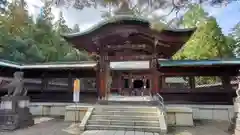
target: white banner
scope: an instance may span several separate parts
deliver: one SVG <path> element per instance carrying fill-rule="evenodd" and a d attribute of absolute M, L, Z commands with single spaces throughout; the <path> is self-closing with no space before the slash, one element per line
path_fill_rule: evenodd
<path fill-rule="evenodd" d="M 80 99 L 80 80 L 79 79 L 75 79 L 74 82 L 73 95 L 73 102 L 78 103 Z"/>
<path fill-rule="evenodd" d="M 78 91 L 74 91 L 73 94 L 73 102 L 78 103 L 80 99 L 80 92 Z"/>

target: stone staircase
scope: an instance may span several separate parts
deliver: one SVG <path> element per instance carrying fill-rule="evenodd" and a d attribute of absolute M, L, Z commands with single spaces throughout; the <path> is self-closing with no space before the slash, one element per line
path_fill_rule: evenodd
<path fill-rule="evenodd" d="M 86 121 L 84 126 L 84 130 L 122 130 L 137 131 L 152 132 L 156 132 L 161 134 L 165 134 L 167 130 L 167 127 L 164 114 L 158 107 L 148 106 L 136 106 L 116 105 L 96 105 L 92 110 L 91 114 Z"/>

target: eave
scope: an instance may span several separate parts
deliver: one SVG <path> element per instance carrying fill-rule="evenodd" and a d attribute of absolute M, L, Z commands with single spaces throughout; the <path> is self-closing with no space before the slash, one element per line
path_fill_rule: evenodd
<path fill-rule="evenodd" d="M 62 35 L 66 40 L 74 45 L 74 47 L 80 50 L 85 50 L 89 52 L 97 52 L 98 48 L 102 45 L 109 45 L 124 44 L 124 42 L 129 41 L 134 44 L 143 43 L 152 46 L 157 39 L 158 41 L 158 49 L 159 53 L 163 52 L 167 53 L 165 58 L 169 58 L 177 52 L 185 43 L 190 37 L 195 30 L 195 28 L 187 29 L 174 29 L 166 28 L 159 32 L 151 28 L 150 23 L 147 19 L 137 17 L 127 16 L 121 16 L 119 17 L 115 17 L 114 19 L 104 20 L 85 31 L 71 34 L 64 34 Z M 133 36 L 137 36 L 137 43 Z M 129 36 L 121 36 L 126 34 Z"/>

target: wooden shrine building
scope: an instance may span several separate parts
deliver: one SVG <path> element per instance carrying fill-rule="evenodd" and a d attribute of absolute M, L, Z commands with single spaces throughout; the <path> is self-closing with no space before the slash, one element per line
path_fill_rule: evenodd
<path fill-rule="evenodd" d="M 127 17 L 125 16 L 120 16 L 106 22 L 102 22 L 92 29 L 86 32 L 77 34 L 67 35 L 63 36 L 66 40 L 74 45 L 74 47 L 80 50 L 85 50 L 91 54 L 96 54 L 97 68 L 96 67 L 97 79 L 96 81 L 97 85 L 97 89 L 99 89 L 99 94 L 100 98 L 106 97 L 107 91 L 107 86 L 110 81 L 114 81 L 111 83 L 118 83 L 119 91 L 123 92 L 121 88 L 121 78 L 128 80 L 129 90 L 133 89 L 134 83 L 143 83 L 143 88 L 144 93 L 149 94 L 149 93 L 154 94 L 159 92 L 159 73 L 157 68 L 158 64 L 158 59 L 170 59 L 183 45 L 187 41 L 194 31 L 194 29 L 184 30 L 171 30 L 165 29 L 159 32 L 150 28 L 150 23 L 146 20 L 138 18 Z M 110 63 L 115 61 L 146 61 L 148 66 L 147 68 L 139 67 L 138 69 L 134 69 L 122 72 L 112 72 L 112 75 L 110 75 Z M 125 89 L 124 89 L 126 91 L 130 91 Z"/>
<path fill-rule="evenodd" d="M 185 43 L 191 36 L 195 29 L 179 30 L 164 29 L 160 31 L 151 30 L 149 21 L 143 19 L 127 17 L 119 17 L 112 20 L 104 21 L 87 31 L 63 36 L 67 41 L 73 44 L 75 48 L 89 52 L 89 54 L 95 56 L 93 61 L 61 62 L 39 63 L 30 64 L 9 62 L 10 61 L 0 60 L 0 70 L 1 76 L 10 77 L 16 71 L 24 71 L 24 78 L 39 79 L 39 83 L 31 80 L 25 84 L 28 88 L 30 97 L 33 101 L 40 102 L 50 101 L 57 102 L 72 102 L 73 78 L 81 78 L 81 102 L 89 102 L 93 103 L 100 98 L 105 99 L 109 94 L 130 95 L 153 95 L 159 92 L 163 97 L 166 103 L 216 104 L 232 104 L 232 99 L 235 95 L 235 90 L 237 85 L 236 78 L 238 75 L 240 67 L 240 59 L 218 60 L 182 60 L 176 61 L 170 59 L 178 50 L 182 48 Z M 213 82 L 208 85 L 206 80 Z M 59 80 L 53 82 L 52 80 Z"/>

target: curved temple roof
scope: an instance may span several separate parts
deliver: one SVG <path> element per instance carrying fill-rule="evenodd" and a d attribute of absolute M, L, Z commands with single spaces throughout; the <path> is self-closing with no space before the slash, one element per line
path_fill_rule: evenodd
<path fill-rule="evenodd" d="M 120 22 L 124 22 L 131 21 L 142 25 L 148 25 L 150 28 L 150 22 L 146 18 L 130 16 L 119 15 L 119 16 L 114 17 L 109 19 L 103 20 L 102 20 L 96 24 L 89 28 L 83 31 L 75 33 L 63 33 L 62 36 L 67 39 L 69 39 L 75 37 L 81 36 L 89 34 L 102 27 L 108 24 Z M 191 33 L 196 30 L 194 29 L 196 28 L 186 29 L 171 29 L 167 27 L 163 30 L 166 31 L 180 33 Z"/>
<path fill-rule="evenodd" d="M 90 52 L 96 52 L 97 48 L 95 43 L 100 41 L 100 45 L 104 44 L 105 45 L 116 45 L 123 44 L 127 41 L 129 41 L 133 44 L 145 44 L 149 45 L 154 44 L 154 40 L 156 39 L 161 42 L 157 49 L 159 53 L 165 54 L 166 58 L 175 54 L 190 37 L 195 30 L 195 28 L 189 29 L 172 29 L 166 28 L 159 32 L 153 29 L 151 29 L 150 22 L 146 19 L 138 17 L 128 16 L 116 16 L 118 17 L 111 18 L 107 20 L 104 20 L 87 30 L 81 32 L 70 34 L 64 34 L 62 35 L 67 41 L 73 43 L 76 48 L 80 49 L 84 49 Z M 124 36 L 127 34 L 129 36 Z"/>

